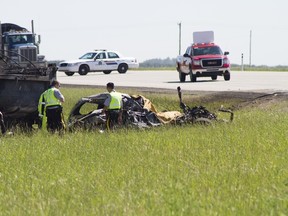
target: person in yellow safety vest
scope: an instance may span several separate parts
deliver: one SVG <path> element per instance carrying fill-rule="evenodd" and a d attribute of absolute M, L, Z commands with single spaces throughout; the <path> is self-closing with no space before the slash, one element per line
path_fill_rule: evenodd
<path fill-rule="evenodd" d="M 122 111 L 123 105 L 122 98 L 122 94 L 114 90 L 114 83 L 110 82 L 106 85 L 107 90 L 109 93 L 109 97 L 105 100 L 104 105 L 103 111 L 106 115 L 106 126 L 108 130 L 113 129 L 116 124 L 121 125 L 122 123 Z"/>
<path fill-rule="evenodd" d="M 64 129 L 64 122 L 62 110 L 62 105 L 61 103 L 65 102 L 65 98 L 64 97 L 61 93 L 59 89 L 61 84 L 57 81 L 55 80 L 51 82 L 51 87 L 40 95 L 38 107 L 39 116 L 42 120 L 42 128 L 47 128 L 48 131 L 53 132 Z"/>

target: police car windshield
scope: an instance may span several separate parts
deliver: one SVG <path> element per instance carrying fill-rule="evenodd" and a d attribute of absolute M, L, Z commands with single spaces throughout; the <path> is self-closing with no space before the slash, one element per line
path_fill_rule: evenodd
<path fill-rule="evenodd" d="M 79 59 L 92 59 L 98 54 L 96 53 L 92 52 L 94 53 L 90 52 L 92 53 L 87 53 L 80 57 Z"/>
<path fill-rule="evenodd" d="M 194 56 L 205 55 L 223 55 L 223 53 L 221 49 L 219 48 L 221 47 L 216 46 L 213 46 L 209 47 L 197 47 L 193 48 L 193 54 Z"/>

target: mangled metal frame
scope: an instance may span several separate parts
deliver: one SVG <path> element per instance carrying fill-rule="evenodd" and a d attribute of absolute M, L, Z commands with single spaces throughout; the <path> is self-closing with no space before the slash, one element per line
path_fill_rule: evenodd
<path fill-rule="evenodd" d="M 126 94 L 122 94 L 123 108 L 123 114 L 122 118 L 124 127 L 128 127 L 145 128 L 153 126 L 159 126 L 163 124 L 172 122 L 178 124 L 188 123 L 192 123 L 210 124 L 214 121 L 221 121 L 223 120 L 218 120 L 216 115 L 210 112 L 203 106 L 199 106 L 191 108 L 182 102 L 182 96 L 181 89 L 182 88 L 178 87 L 178 93 L 180 100 L 180 107 L 183 111 L 183 113 L 176 111 L 167 111 L 175 117 L 172 121 L 165 121 L 162 116 L 163 112 L 158 113 L 155 108 L 148 108 L 145 104 L 144 99 L 148 100 L 141 95 L 133 96 Z M 93 130 L 95 129 L 104 130 L 106 126 L 106 117 L 103 113 L 104 101 L 108 98 L 109 94 L 108 92 L 81 98 L 75 105 L 72 109 L 68 118 L 68 128 L 71 132 L 76 129 L 84 129 Z M 81 111 L 83 107 L 87 103 L 96 106 L 87 113 L 84 113 Z M 222 108 L 218 111 L 226 112 L 230 112 L 230 121 L 234 120 L 233 119 L 233 112 Z"/>
<path fill-rule="evenodd" d="M 81 128 L 90 130 L 97 129 L 104 130 L 106 125 L 106 116 L 102 112 L 104 105 L 104 101 L 108 98 L 109 94 L 108 92 L 106 93 L 102 93 L 81 98 L 75 105 L 72 109 L 69 115 L 68 120 L 68 128 L 71 132 L 76 129 L 81 129 Z M 157 117 L 154 112 L 144 108 L 140 96 L 138 99 L 134 97 L 134 98 L 126 94 L 122 94 L 123 108 L 123 126 L 130 126 L 140 128 L 153 126 L 157 126 L 162 125 L 160 121 Z M 81 113 L 81 108 L 87 103 L 95 105 L 95 109 L 94 109 L 87 113 Z"/>
<path fill-rule="evenodd" d="M 230 113 L 230 119 L 229 121 L 225 119 L 218 119 L 216 115 L 217 114 L 212 113 L 205 108 L 207 107 L 201 106 L 195 106 L 191 108 L 184 103 L 183 103 L 182 99 L 182 95 L 181 88 L 177 86 L 178 96 L 180 100 L 180 107 L 183 111 L 184 115 L 176 119 L 178 124 L 189 123 L 196 123 L 205 124 L 205 125 L 213 123 L 215 121 L 230 122 L 228 121 L 232 122 L 234 118 L 234 114 L 232 110 L 228 109 L 224 109 L 224 107 L 219 107 L 221 108 L 217 111 Z"/>

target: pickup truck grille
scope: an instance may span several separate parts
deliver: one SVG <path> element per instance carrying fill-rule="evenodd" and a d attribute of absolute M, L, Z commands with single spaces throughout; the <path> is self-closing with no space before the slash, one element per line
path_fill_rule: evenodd
<path fill-rule="evenodd" d="M 211 67 L 222 67 L 223 63 L 223 60 L 221 59 L 202 59 L 202 67 L 208 68 Z"/>
<path fill-rule="evenodd" d="M 36 48 L 32 47 L 34 48 L 25 47 L 27 48 L 21 48 L 20 51 L 20 62 L 27 62 L 28 60 L 31 61 L 36 61 L 37 59 L 37 52 Z"/>

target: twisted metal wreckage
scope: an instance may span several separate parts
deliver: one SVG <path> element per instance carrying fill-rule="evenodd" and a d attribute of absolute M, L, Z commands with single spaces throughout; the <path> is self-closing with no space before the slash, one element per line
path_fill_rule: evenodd
<path fill-rule="evenodd" d="M 169 123 L 180 124 L 184 124 L 188 123 L 193 124 L 197 123 L 204 124 L 210 124 L 214 121 L 224 121 L 229 122 L 226 120 L 218 120 L 216 114 L 209 112 L 204 106 L 196 106 L 191 108 L 182 102 L 182 97 L 181 88 L 177 87 L 180 103 L 180 107 L 183 111 L 183 113 L 176 111 L 170 111 L 158 112 L 150 100 L 140 95 L 134 95 L 122 94 L 123 100 L 123 125 L 128 127 L 143 128 L 158 126 Z M 102 93 L 81 98 L 72 109 L 68 118 L 68 129 L 73 130 L 78 128 L 89 129 L 91 130 L 96 129 L 104 130 L 106 119 L 104 114 L 102 114 L 102 109 L 104 106 L 104 102 L 110 93 Z M 230 122 L 233 122 L 233 111 L 220 108 L 219 111 L 230 113 Z M 89 110 L 88 113 L 84 111 Z M 97 109 L 94 109 L 95 105 Z"/>

